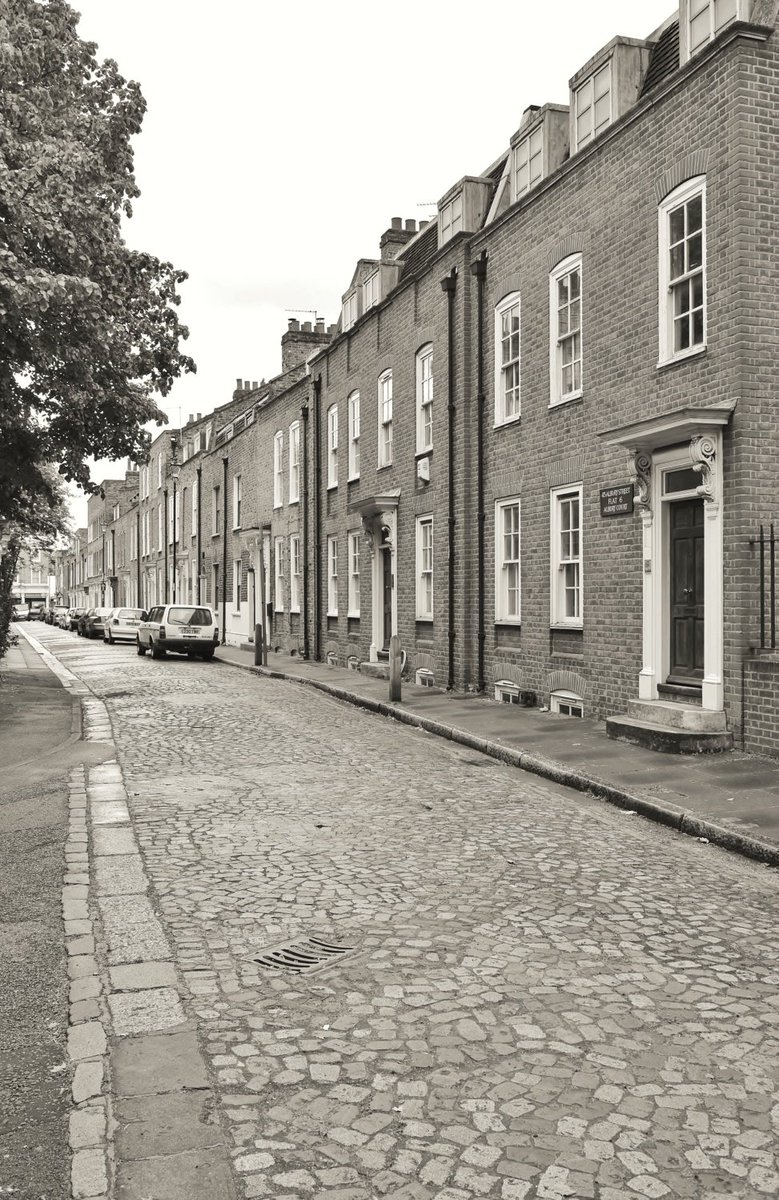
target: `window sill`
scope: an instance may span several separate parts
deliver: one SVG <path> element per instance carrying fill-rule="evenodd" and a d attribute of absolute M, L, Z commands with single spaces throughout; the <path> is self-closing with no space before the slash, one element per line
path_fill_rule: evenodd
<path fill-rule="evenodd" d="M 335 611 L 328 610 L 326 614 L 327 619 L 328 618 L 336 618 L 338 617 L 338 613 L 339 612 Z"/>
<path fill-rule="evenodd" d="M 296 498 L 290 498 L 288 502 L 288 506 L 298 505 L 300 501 L 299 502 L 299 497 L 294 497 Z"/>
<path fill-rule="evenodd" d="M 550 622 L 550 630 L 559 631 L 583 631 L 583 621 L 577 622 Z"/>
<path fill-rule="evenodd" d="M 359 482 L 360 478 L 359 474 L 355 475 L 352 475 L 347 478 L 347 484 L 351 484 L 354 483 Z"/>
<path fill-rule="evenodd" d="M 280 503 L 274 503 L 273 507 L 273 511 L 277 511 L 282 509 L 284 504 Z"/>
<path fill-rule="evenodd" d="M 416 450 L 415 457 L 417 459 L 432 456 L 433 452 L 433 447 L 431 445 L 426 448 L 419 448 Z"/>
<path fill-rule="evenodd" d="M 360 620 L 360 610 L 356 611 L 347 611 L 347 618 L 351 620 Z"/>
<path fill-rule="evenodd" d="M 707 343 L 702 345 L 661 360 L 656 365 L 656 370 L 661 371 L 698 357 L 707 352 Z"/>
<path fill-rule="evenodd" d="M 427 614 L 423 614 L 417 613 L 415 620 L 417 624 L 425 624 L 432 625 L 434 621 L 434 617 L 432 613 Z"/>
<path fill-rule="evenodd" d="M 329 483 L 327 486 L 327 492 L 337 490 L 338 484 L 336 483 Z"/>
<path fill-rule="evenodd" d="M 521 628 L 522 623 L 521 618 L 495 618 L 494 624 L 499 627 L 504 628 Z"/>
<path fill-rule="evenodd" d="M 392 461 L 384 463 L 377 466 L 377 472 L 387 469 L 393 465 Z"/>
<path fill-rule="evenodd" d="M 300 615 L 300 610 L 299 606 L 294 608 L 290 608 L 289 613 L 291 615 Z"/>
<path fill-rule="evenodd" d="M 285 610 L 282 608 L 274 608 L 273 612 L 274 616 L 279 615 L 283 615 Z"/>
<path fill-rule="evenodd" d="M 493 430 L 497 430 L 503 428 L 520 424 L 521 420 L 521 413 L 519 415 L 499 421 L 496 421 L 493 426 Z"/>
<path fill-rule="evenodd" d="M 549 410 L 563 408 L 570 404 L 579 404 L 583 402 L 583 392 L 579 391 L 563 398 L 551 401 L 548 406 Z"/>

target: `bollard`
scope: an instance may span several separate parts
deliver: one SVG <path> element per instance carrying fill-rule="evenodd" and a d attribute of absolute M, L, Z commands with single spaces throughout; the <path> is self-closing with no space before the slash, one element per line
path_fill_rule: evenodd
<path fill-rule="evenodd" d="M 401 701 L 401 674 L 402 664 L 401 643 L 398 635 L 392 635 L 390 639 L 389 654 L 390 679 L 389 688 L 389 701 Z"/>
<path fill-rule="evenodd" d="M 254 665 L 259 666 L 264 665 L 263 661 L 264 639 L 262 625 L 256 624 L 254 628 Z"/>

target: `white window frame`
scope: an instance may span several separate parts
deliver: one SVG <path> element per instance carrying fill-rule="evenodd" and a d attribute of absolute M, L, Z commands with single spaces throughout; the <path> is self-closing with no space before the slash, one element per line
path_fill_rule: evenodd
<path fill-rule="evenodd" d="M 195 540 L 197 536 L 198 506 L 199 500 L 198 494 L 199 492 L 199 484 L 193 480 L 191 503 L 191 526 L 192 524 L 191 540 Z"/>
<path fill-rule="evenodd" d="M 338 404 L 332 404 L 327 411 L 327 490 L 337 488 L 338 484 Z"/>
<path fill-rule="evenodd" d="M 521 625 L 521 581 L 522 577 L 521 562 L 521 499 L 516 496 L 495 501 L 495 623 L 505 625 Z M 516 510 L 516 528 L 507 533 L 505 528 L 506 514 L 510 511 Z M 516 538 L 516 557 L 506 557 L 506 537 Z M 510 592 L 516 591 L 516 612 L 511 613 Z M 515 568 L 516 580 L 516 587 L 510 587 L 512 568 Z"/>
<path fill-rule="evenodd" d="M 521 416 L 521 301 L 519 292 L 513 292 L 504 297 L 496 306 L 494 327 L 495 335 L 495 427 L 510 424 L 519 420 Z M 519 326 L 517 333 L 517 357 L 508 359 L 504 364 L 503 355 L 505 338 L 503 332 L 503 316 L 516 308 Z M 507 390 L 504 386 L 506 369 L 516 366 L 516 387 Z M 507 412 L 507 394 L 514 391 L 517 395 L 512 400 L 512 408 L 516 407 L 516 411 Z M 514 335 L 511 331 L 508 335 L 511 339 Z"/>
<path fill-rule="evenodd" d="M 681 25 L 683 48 L 683 61 L 687 60 L 704 49 L 707 44 L 717 36 L 726 25 L 735 20 L 749 20 L 750 6 L 749 0 L 682 0 Z M 693 30 L 693 22 L 699 20 L 699 28 L 696 32 L 704 35 L 692 46 Z M 735 11 L 722 16 L 722 11 L 725 6 L 729 8 L 735 7 Z"/>
<path fill-rule="evenodd" d="M 583 596 L 583 484 L 579 483 L 550 488 L 550 528 L 551 536 L 550 559 L 551 576 L 550 585 L 550 623 L 553 628 L 582 628 L 584 607 Z M 574 498 L 578 500 L 578 512 L 579 516 L 577 546 L 574 547 L 572 537 L 563 551 L 563 506 Z M 578 602 L 571 607 L 578 608 L 578 612 L 567 613 L 567 596 L 573 590 Z M 576 581 L 575 589 L 568 587 L 567 581 L 572 575 Z M 567 568 L 579 567 L 569 572 Z"/>
<path fill-rule="evenodd" d="M 544 124 L 540 125 L 515 145 L 512 152 L 512 202 L 532 189 L 543 177 L 544 141 Z"/>
<path fill-rule="evenodd" d="M 284 611 L 284 564 L 283 560 L 284 538 L 280 536 L 274 539 L 274 612 L 280 613 Z"/>
<path fill-rule="evenodd" d="M 347 616 L 351 618 L 360 618 L 360 541 L 362 536 L 360 532 L 351 531 L 348 535 L 348 585 Z"/>
<path fill-rule="evenodd" d="M 220 505 L 220 492 L 221 490 L 219 485 L 212 486 L 212 536 L 216 536 L 222 532 L 220 516 L 221 512 Z"/>
<path fill-rule="evenodd" d="M 577 152 L 592 141 L 613 122 L 614 113 L 612 59 L 609 58 L 575 89 L 573 100 L 573 136 L 574 146 L 573 153 Z M 608 96 L 608 118 L 599 120 L 596 124 L 595 106 Z M 596 88 L 605 75 L 608 81 L 607 89 L 596 96 Z M 584 134 L 580 134 L 580 121 L 587 113 L 591 116 Z"/>
<path fill-rule="evenodd" d="M 393 464 L 393 372 L 389 368 L 380 374 L 377 383 L 378 411 L 378 463 L 377 470 Z"/>
<path fill-rule="evenodd" d="M 363 312 L 367 312 L 371 308 L 379 304 L 380 298 L 380 271 L 377 269 L 366 278 L 363 284 Z"/>
<path fill-rule="evenodd" d="M 157 459 L 157 487 L 158 491 L 162 487 L 163 479 L 163 456 L 161 452 Z"/>
<path fill-rule="evenodd" d="M 242 520 L 241 508 L 242 502 L 241 473 L 236 473 L 233 477 L 233 524 L 232 528 L 236 530 L 241 528 Z"/>
<path fill-rule="evenodd" d="M 434 514 L 424 514 L 416 517 L 416 620 L 433 621 L 434 615 Z"/>
<path fill-rule="evenodd" d="M 562 690 L 556 690 L 550 694 L 550 711 L 574 718 L 583 719 L 585 715 L 584 702 L 581 696 L 573 692 Z M 569 711 L 573 708 L 579 708 L 579 712 Z"/>
<path fill-rule="evenodd" d="M 338 537 L 329 534 L 327 541 L 327 616 L 338 616 Z"/>
<path fill-rule="evenodd" d="M 241 608 L 241 588 L 242 566 L 242 560 L 233 560 L 233 597 L 232 601 L 233 605 L 233 610 L 236 614 L 240 614 Z"/>
<path fill-rule="evenodd" d="M 157 507 L 158 543 L 157 550 L 162 550 L 164 546 L 165 518 L 163 501 L 161 500 Z"/>
<path fill-rule="evenodd" d="M 290 613 L 300 613 L 300 535 L 292 534 L 289 540 L 289 563 L 290 585 Z"/>
<path fill-rule="evenodd" d="M 440 211 L 440 245 L 444 244 L 450 240 L 463 229 L 463 192 L 459 192 L 444 204 Z"/>
<path fill-rule="evenodd" d="M 348 437 L 348 481 L 360 479 L 360 392 L 356 389 L 347 397 Z"/>
<path fill-rule="evenodd" d="M 520 705 L 520 689 L 516 684 L 508 680 L 500 680 L 494 686 L 494 699 L 501 703 L 506 703 Z"/>
<path fill-rule="evenodd" d="M 705 351 L 707 346 L 707 265 L 706 226 L 707 216 L 706 193 L 706 175 L 699 175 L 682 183 L 664 198 L 658 208 L 659 296 L 658 300 L 659 320 L 659 364 L 682 360 Z M 671 214 L 680 208 L 685 207 L 699 195 L 701 199 L 702 262 L 700 267 L 671 278 L 671 235 L 670 230 Z M 702 341 L 676 351 L 674 347 L 674 321 L 675 289 L 683 287 L 698 274 L 702 279 L 702 306 L 691 306 L 690 311 L 702 309 Z M 685 237 L 685 244 L 691 239 Z"/>
<path fill-rule="evenodd" d="M 433 448 L 433 412 L 434 390 L 433 361 L 433 343 L 427 343 L 418 350 L 416 357 L 416 398 L 417 402 L 416 443 L 417 453 L 425 453 Z"/>
<path fill-rule="evenodd" d="M 356 322 L 358 315 L 357 296 L 356 292 L 352 292 L 344 298 L 342 305 L 342 333 L 351 328 Z"/>
<path fill-rule="evenodd" d="M 550 316 L 550 408 L 580 398 L 583 394 L 583 339 L 582 254 L 573 254 L 561 261 L 550 274 L 549 312 Z M 578 329 L 571 331 L 571 311 L 573 304 L 570 299 L 570 289 L 568 303 L 561 305 L 559 291 L 563 279 L 571 277 L 578 272 Z M 564 369 L 571 367 L 574 381 L 578 364 L 579 386 L 564 391 Z M 561 334 L 561 317 L 566 311 L 568 329 Z M 572 346 L 571 361 L 564 363 L 567 343 Z"/>
<path fill-rule="evenodd" d="M 283 507 L 283 441 L 284 437 L 283 430 L 277 430 L 274 435 L 273 448 L 273 464 L 274 492 L 273 505 L 274 509 Z"/>
<path fill-rule="evenodd" d="M 300 421 L 295 421 L 289 427 L 289 504 L 298 503 L 300 494 Z"/>

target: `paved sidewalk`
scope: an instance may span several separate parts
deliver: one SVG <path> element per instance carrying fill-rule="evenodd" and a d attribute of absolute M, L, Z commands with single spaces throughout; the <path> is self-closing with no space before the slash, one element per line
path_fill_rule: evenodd
<path fill-rule="evenodd" d="M 705 755 L 668 755 L 608 739 L 604 722 L 573 719 L 549 712 L 500 704 L 482 697 L 453 694 L 404 682 L 401 703 L 388 702 L 388 681 L 369 678 L 355 671 L 269 652 L 267 669 L 254 667 L 253 650 L 221 645 L 218 660 L 261 674 L 268 673 L 319 688 L 344 700 L 415 725 L 579 790 L 589 790 L 619 807 L 633 810 L 675 829 L 779 867 L 779 763 L 739 752 Z"/>

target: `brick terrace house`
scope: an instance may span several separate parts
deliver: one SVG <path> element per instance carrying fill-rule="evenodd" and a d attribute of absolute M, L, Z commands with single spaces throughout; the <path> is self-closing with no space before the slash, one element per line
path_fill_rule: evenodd
<path fill-rule="evenodd" d="M 773 510 L 772 466 L 777 453 L 776 394 L 765 352 L 777 346 L 777 3 L 682 0 L 677 12 L 645 40 L 615 37 L 570 80 L 570 106 L 528 107 L 502 159 L 477 176 L 463 178 L 441 198 L 437 223 L 410 237 L 399 221 L 383 240 L 380 261 L 360 262 L 344 298 L 338 337 L 311 362 L 314 451 L 315 653 L 341 663 L 380 659 L 392 632 L 399 632 L 412 674 L 437 684 L 544 703 L 569 715 L 613 716 L 612 733 L 653 743 L 727 746 L 732 730 L 768 749 L 777 729 L 760 734 L 761 713 L 742 709 L 742 665 L 758 625 L 755 553 L 749 539 Z M 748 689 L 759 659 L 750 659 L 746 671 Z M 388 254 L 391 237 L 404 244 Z"/>
<path fill-rule="evenodd" d="M 178 529 L 172 524 L 171 432 L 159 435 L 140 480 L 138 594 L 145 606 L 173 595 L 173 561 L 177 595 L 216 606 L 226 642 L 247 642 L 263 617 L 271 647 L 379 673 L 393 632 L 400 636 L 408 675 L 426 683 L 608 720 L 612 734 L 676 748 L 724 748 L 732 743 L 777 754 L 776 685 L 779 669 L 767 618 L 761 643 L 759 527 L 775 519 L 774 465 L 779 451 L 774 363 L 779 342 L 777 0 L 681 0 L 676 11 L 646 38 L 614 37 L 569 80 L 569 105 L 529 106 L 498 159 L 447 188 L 429 225 L 393 219 L 374 258 L 360 259 L 350 277 L 337 327 L 291 325 L 283 342 L 283 373 L 267 383 L 239 386 L 228 405 L 176 432 Z"/>

